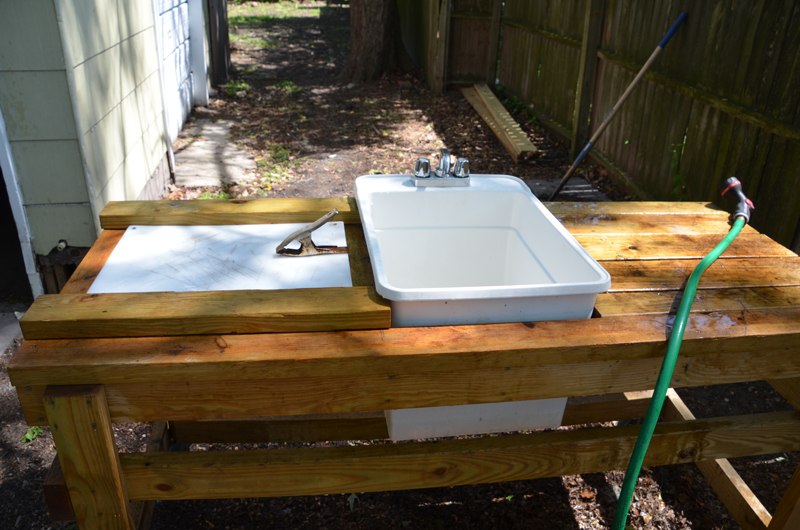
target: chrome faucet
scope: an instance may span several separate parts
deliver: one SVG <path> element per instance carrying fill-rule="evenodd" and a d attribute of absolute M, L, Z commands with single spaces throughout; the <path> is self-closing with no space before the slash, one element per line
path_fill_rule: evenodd
<path fill-rule="evenodd" d="M 440 152 L 440 158 L 438 166 L 432 173 L 430 169 L 430 160 L 426 158 L 419 158 L 416 162 L 412 179 L 417 187 L 435 186 L 439 187 L 450 186 L 468 186 L 470 182 L 469 177 L 469 161 L 465 158 L 457 158 L 451 174 L 451 156 L 448 149 L 442 148 Z"/>

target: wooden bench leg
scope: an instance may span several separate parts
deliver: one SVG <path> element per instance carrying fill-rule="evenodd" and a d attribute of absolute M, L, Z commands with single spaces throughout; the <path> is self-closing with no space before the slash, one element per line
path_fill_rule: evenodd
<path fill-rule="evenodd" d="M 130 512 L 127 491 L 123 477 L 104 390 L 101 385 L 81 386 L 51 386 L 44 392 L 43 399 L 71 502 L 79 529 L 116 529 L 133 530 L 135 526 Z"/>

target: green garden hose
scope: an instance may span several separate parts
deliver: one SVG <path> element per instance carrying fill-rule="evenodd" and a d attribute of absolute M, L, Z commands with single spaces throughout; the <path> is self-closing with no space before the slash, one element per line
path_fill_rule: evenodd
<path fill-rule="evenodd" d="M 728 191 L 733 191 L 738 201 L 737 207 L 734 213 L 735 220 L 728 234 L 695 268 L 688 281 L 676 316 L 667 349 L 649 406 L 629 462 L 616 510 L 612 530 L 624 530 L 634 491 L 643 462 L 667 393 L 677 360 L 686 325 L 695 296 L 700 277 L 727 248 L 738 235 L 749 220 L 749 215 L 754 206 L 743 194 L 740 182 L 733 176 L 723 184 L 721 192 L 724 197 Z"/>

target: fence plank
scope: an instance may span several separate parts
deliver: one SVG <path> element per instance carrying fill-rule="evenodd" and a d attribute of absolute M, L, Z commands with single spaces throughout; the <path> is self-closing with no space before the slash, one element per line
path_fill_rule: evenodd
<path fill-rule="evenodd" d="M 574 160 L 589 139 L 589 125 L 590 109 L 594 94 L 595 79 L 597 68 L 597 51 L 600 40 L 605 6 L 605 0 L 587 0 L 583 20 L 582 47 L 579 62 L 578 78 L 576 90 L 576 98 L 577 104 L 574 114 L 570 155 L 570 159 Z"/>

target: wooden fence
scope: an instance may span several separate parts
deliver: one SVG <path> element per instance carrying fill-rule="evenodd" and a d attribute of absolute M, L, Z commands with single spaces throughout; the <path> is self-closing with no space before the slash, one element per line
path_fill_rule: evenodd
<path fill-rule="evenodd" d="M 647 2 L 614 0 L 422 0 L 425 24 L 418 24 L 415 38 L 424 42 L 425 55 L 418 57 L 435 92 L 450 84 L 499 81 L 506 91 L 524 101 L 551 132 L 569 143 L 575 157 L 679 14 L 685 10 L 690 16 L 599 141 L 590 158 L 606 167 L 614 180 L 641 199 L 676 200 L 717 200 L 717 185 L 730 175 L 738 176 L 756 205 L 752 226 L 800 252 L 800 0 L 710 0 L 703 2 L 684 0 L 654 0 Z"/>

